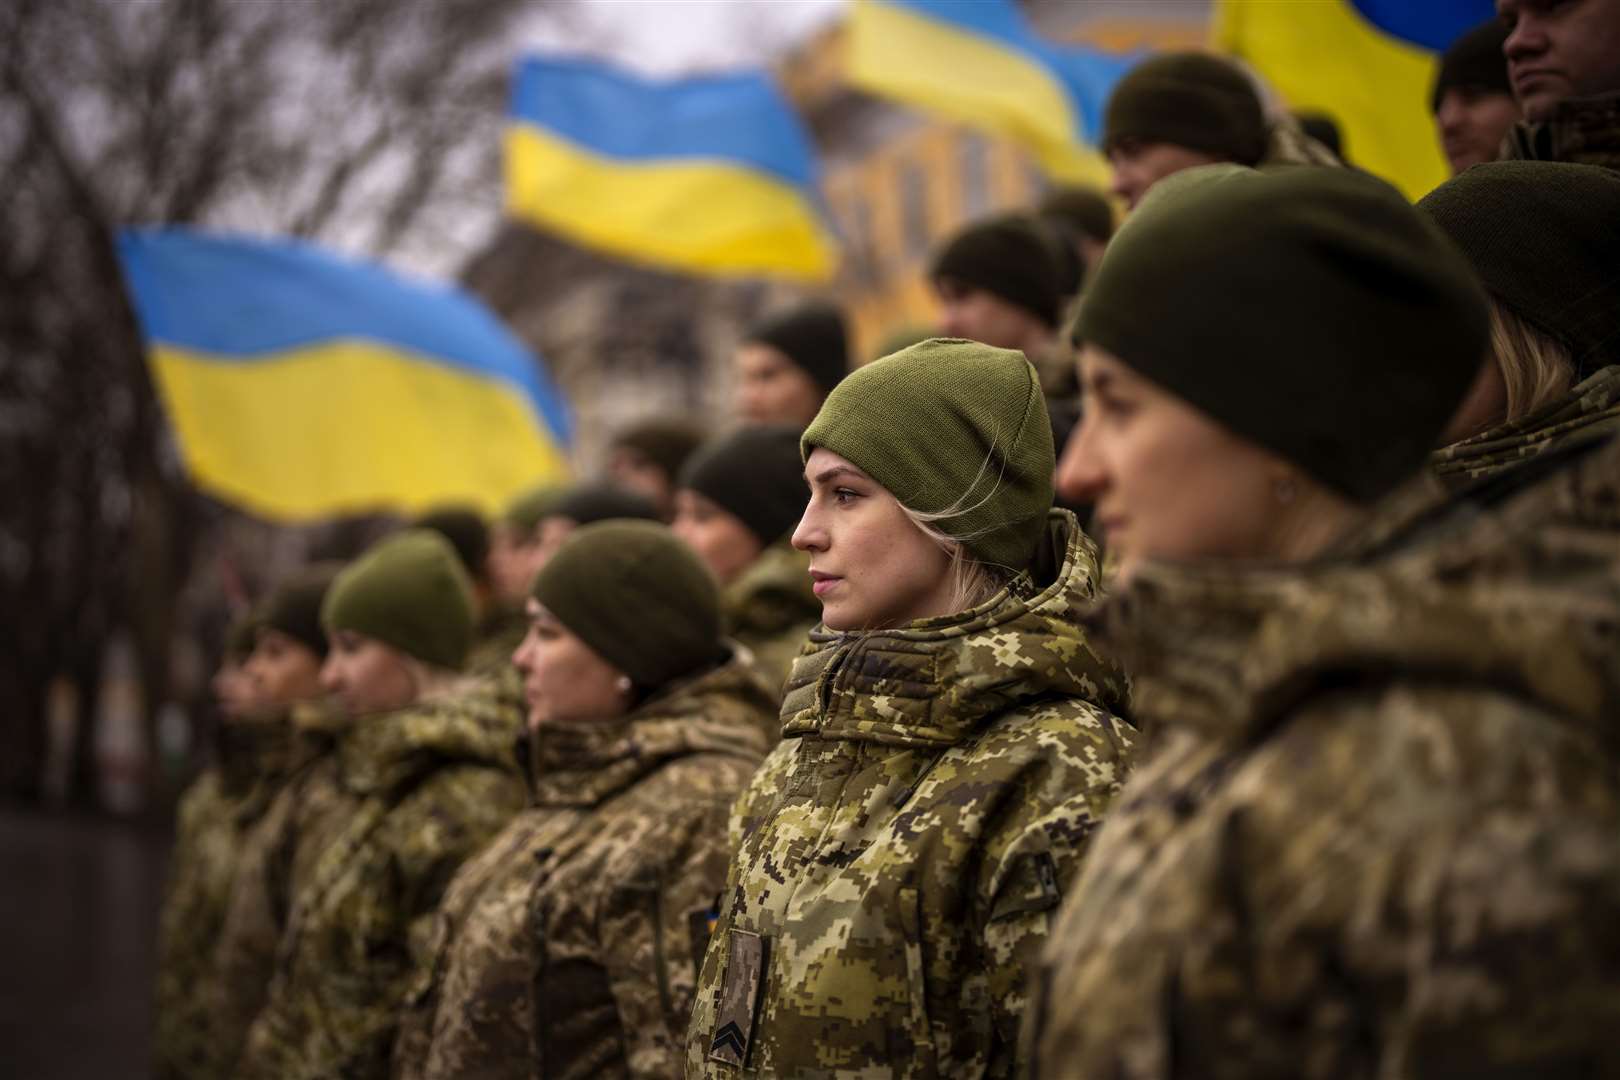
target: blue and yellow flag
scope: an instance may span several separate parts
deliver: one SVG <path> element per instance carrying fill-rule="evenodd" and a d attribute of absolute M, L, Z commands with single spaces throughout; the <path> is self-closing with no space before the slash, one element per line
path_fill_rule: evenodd
<path fill-rule="evenodd" d="M 1412 199 L 1420 198 L 1448 176 L 1428 103 L 1440 53 L 1465 30 L 1493 16 L 1493 0 L 1311 0 L 1293 3 L 1276 0 L 1218 0 L 1214 35 L 1216 46 L 1248 62 L 1277 89 L 1291 108 L 1325 111 L 1338 121 L 1344 134 L 1346 154 L 1355 164 L 1397 185 Z"/>
<path fill-rule="evenodd" d="M 383 509 L 414 511 L 448 501 L 469 501 L 493 511 L 535 483 L 565 477 L 570 418 L 564 400 L 533 356 L 486 308 L 459 290 L 406 280 L 378 266 L 352 262 L 296 241 L 228 237 L 172 228 L 127 231 L 119 237 L 119 251 L 133 306 L 147 341 L 150 366 L 189 471 L 199 486 L 261 515 L 288 521 Z"/>
<path fill-rule="evenodd" d="M 764 73 L 750 72 L 664 81 L 644 80 L 594 61 L 532 57 L 520 65 L 515 81 L 505 154 L 508 206 L 514 216 L 616 256 L 689 272 L 722 275 L 770 275 L 819 280 L 832 275 L 837 250 L 820 203 L 816 163 L 810 140 L 784 97 Z"/>
<path fill-rule="evenodd" d="M 1053 45 L 1037 35 L 1013 0 L 982 0 L 970 3 L 947 0 L 857 0 L 850 29 L 849 64 L 851 82 L 871 93 L 933 111 L 954 120 L 1021 143 L 1033 151 L 1049 174 L 1063 180 L 1105 180 L 1107 170 L 1094 146 L 1100 136 L 1105 105 L 1115 83 L 1139 58 L 1083 47 Z"/>

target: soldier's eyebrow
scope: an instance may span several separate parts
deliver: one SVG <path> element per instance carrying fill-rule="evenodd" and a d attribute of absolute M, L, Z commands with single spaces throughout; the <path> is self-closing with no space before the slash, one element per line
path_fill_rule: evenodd
<path fill-rule="evenodd" d="M 824 484 L 842 474 L 856 479 L 863 480 L 869 479 L 862 473 L 849 465 L 834 465 L 820 473 L 813 480 L 806 474 L 807 482 L 817 485 Z"/>

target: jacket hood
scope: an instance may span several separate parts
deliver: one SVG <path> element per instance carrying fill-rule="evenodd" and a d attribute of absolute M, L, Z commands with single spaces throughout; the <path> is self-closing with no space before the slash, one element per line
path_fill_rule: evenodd
<path fill-rule="evenodd" d="M 733 655 L 716 668 L 671 686 L 616 721 L 593 724 L 547 725 L 523 741 L 530 764 L 528 773 L 533 804 L 540 806 L 586 807 L 595 805 L 677 758 L 698 754 L 720 753 L 758 762 L 768 750 L 762 724 L 775 710 L 775 699 L 738 654 Z"/>
<path fill-rule="evenodd" d="M 400 710 L 355 718 L 339 737 L 337 748 L 344 786 L 359 794 L 390 790 L 417 779 L 441 767 L 453 764 L 482 764 L 514 772 L 511 750 L 517 719 L 499 685 L 492 679 L 473 678 L 459 681 L 447 697 L 420 702 Z"/>
<path fill-rule="evenodd" d="M 1033 564 L 993 598 L 966 612 L 920 621 L 896 630 L 840 634 L 819 627 L 810 635 L 811 649 L 797 660 L 785 689 L 782 711 L 784 738 L 807 735 L 877 742 L 897 746 L 952 746 L 966 739 L 999 713 L 1046 700 L 1079 697 L 1122 716 L 1129 690 L 1123 671 L 1095 650 L 1078 623 L 1079 614 L 1099 597 L 1101 574 L 1097 548 L 1068 511 L 1054 510 L 1050 515 Z"/>
<path fill-rule="evenodd" d="M 1620 444 L 1567 450 L 1456 497 L 1396 499 L 1355 545 L 1305 567 L 1151 564 L 1086 620 L 1101 645 L 1114 651 L 1132 672 L 1137 714 L 1151 733 L 1167 727 L 1195 727 L 1207 738 L 1236 743 L 1257 740 L 1304 700 L 1320 694 L 1396 681 L 1424 681 L 1493 687 L 1544 707 L 1620 750 L 1620 508 Z"/>
<path fill-rule="evenodd" d="M 1432 471 L 1446 483 L 1455 486 L 1501 473 L 1571 439 L 1586 438 L 1605 431 L 1620 431 L 1620 365 L 1602 368 L 1573 388 L 1565 397 L 1526 417 L 1498 426 L 1437 451 L 1431 457 Z"/>

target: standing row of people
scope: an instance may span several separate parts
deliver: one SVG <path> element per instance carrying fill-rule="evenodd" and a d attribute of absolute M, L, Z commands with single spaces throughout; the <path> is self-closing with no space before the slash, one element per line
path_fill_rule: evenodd
<path fill-rule="evenodd" d="M 1108 112 L 1124 165 L 1186 154 L 1151 178 L 1097 262 L 1018 221 L 995 220 L 943 249 L 937 275 L 960 336 L 922 341 L 836 379 L 816 375 L 819 311 L 789 313 L 751 333 L 763 426 L 720 437 L 677 462 L 667 440 L 630 439 L 615 472 L 644 495 L 591 487 L 523 498 L 497 526 L 483 604 L 442 516 L 386 540 L 348 567 L 291 581 L 264 606 L 245 667 L 263 698 L 240 715 L 280 717 L 284 755 L 255 758 L 278 795 L 255 800 L 220 773 L 182 816 L 195 844 L 230 792 L 236 864 L 196 888 L 225 899 L 223 917 L 171 907 L 167 938 L 201 945 L 163 990 L 178 1076 L 1124 1076 L 1603 1075 L 1620 1070 L 1620 918 L 1620 516 L 1620 174 L 1586 164 L 1513 160 L 1470 168 L 1415 206 L 1370 175 L 1316 164 L 1293 130 L 1257 120 L 1218 61 L 1174 56 L 1141 66 Z M 1522 56 L 1569 13 L 1502 0 Z M 1086 402 L 1058 461 L 1048 393 L 1066 373 Z M 523 628 L 509 663 L 464 674 L 475 633 Z M 1069 283 L 1084 279 L 1065 359 L 1056 334 Z M 1208 144 L 1211 129 L 1249 140 L 1244 153 Z M 1204 109 L 1190 151 L 1172 127 Z M 1056 492 L 1093 508 L 1089 535 Z M 1525 97 L 1532 125 L 1561 112 Z"/>

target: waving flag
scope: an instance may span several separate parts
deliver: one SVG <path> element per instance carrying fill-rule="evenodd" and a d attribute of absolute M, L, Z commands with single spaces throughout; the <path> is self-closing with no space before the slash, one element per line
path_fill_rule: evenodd
<path fill-rule="evenodd" d="M 1013 0 L 980 0 L 970 3 L 948 0 L 856 0 L 850 32 L 850 75 L 853 82 L 871 93 L 920 107 L 1024 144 L 1034 152 L 1048 172 L 1061 180 L 1095 179 L 1101 166 L 1095 144 L 1101 133 L 1103 111 L 1114 84 L 1139 58 L 1082 47 L 1053 45 L 1037 35 Z"/>
<path fill-rule="evenodd" d="M 755 72 L 651 82 L 593 61 L 533 57 L 520 65 L 515 82 L 506 145 L 507 198 L 513 216 L 617 256 L 686 271 L 722 275 L 775 275 L 816 280 L 830 276 L 837 255 L 817 192 L 818 178 L 810 140 L 784 97 L 766 75 Z"/>
<path fill-rule="evenodd" d="M 1214 34 L 1219 47 L 1247 61 L 1275 87 L 1293 109 L 1319 109 L 1335 116 L 1344 132 L 1347 153 L 1356 164 L 1398 185 L 1411 199 L 1421 197 L 1448 176 L 1428 104 L 1439 54 L 1462 32 L 1494 15 L 1493 0 L 1317 0 L 1283 3 L 1276 0 L 1219 0 Z"/>
<path fill-rule="evenodd" d="M 349 261 L 302 243 L 221 236 L 175 228 L 128 231 L 119 237 L 119 251 L 133 305 L 147 341 L 150 367 L 190 472 L 198 485 L 264 516 L 288 521 L 385 508 L 412 511 L 449 501 L 471 501 L 492 511 L 537 482 L 565 476 L 570 419 L 563 399 L 532 355 L 477 301 L 455 289 L 408 281 L 378 266 Z"/>

